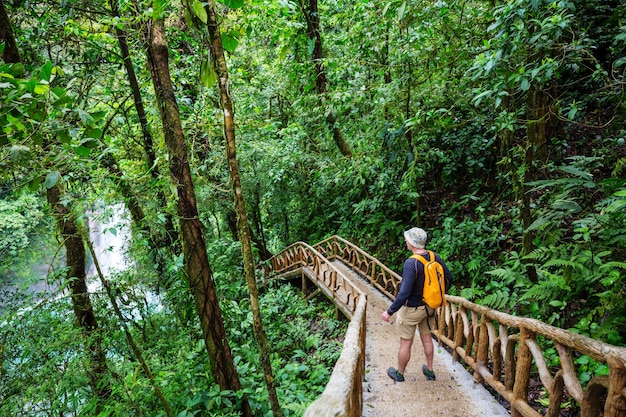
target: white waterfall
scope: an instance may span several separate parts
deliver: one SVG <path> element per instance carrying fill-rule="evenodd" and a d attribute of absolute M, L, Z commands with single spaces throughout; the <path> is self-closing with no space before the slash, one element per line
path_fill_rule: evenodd
<path fill-rule="evenodd" d="M 116 204 L 111 209 L 112 215 L 105 217 L 93 214 L 89 218 L 89 235 L 99 264 L 104 277 L 108 277 L 111 273 L 123 271 L 129 267 L 130 263 L 126 254 L 130 240 L 130 222 L 126 215 L 126 211 L 123 204 Z M 88 277 L 97 277 L 97 272 L 94 261 L 90 260 L 86 272 Z M 99 280 L 96 278 L 94 285 L 99 285 Z M 90 285 L 90 292 L 94 290 Z"/>

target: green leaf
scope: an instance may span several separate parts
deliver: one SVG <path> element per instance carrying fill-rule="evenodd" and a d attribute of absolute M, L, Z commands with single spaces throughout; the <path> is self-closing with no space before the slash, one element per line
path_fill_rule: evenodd
<path fill-rule="evenodd" d="M 36 191 L 41 183 L 41 179 L 40 177 L 36 177 L 29 181 L 28 186 L 29 190 L 33 192 Z"/>
<path fill-rule="evenodd" d="M 54 171 L 50 172 L 46 177 L 44 183 L 44 187 L 45 185 L 46 189 L 50 189 L 56 185 L 61 177 L 59 171 Z"/>
<path fill-rule="evenodd" d="M 99 143 L 100 142 L 92 138 L 87 138 L 81 141 L 81 146 L 91 149 L 92 149 L 98 146 Z"/>
<path fill-rule="evenodd" d="M 562 171 L 568 173 L 577 177 L 580 178 L 591 181 L 593 179 L 593 175 L 587 172 L 585 172 L 573 166 L 569 165 L 565 165 L 558 168 Z"/>
<path fill-rule="evenodd" d="M 526 78 L 522 78 L 521 86 L 520 87 L 522 91 L 528 91 L 530 87 L 530 83 L 528 79 Z"/>
<path fill-rule="evenodd" d="M 49 82 L 51 77 L 52 71 L 52 64 L 49 60 L 41 69 L 40 73 L 40 77 L 41 79 L 47 81 L 45 82 Z"/>
<path fill-rule="evenodd" d="M 202 22 L 206 24 L 208 20 L 208 17 L 205 9 L 202 3 L 198 0 L 194 0 L 193 4 L 192 5 L 192 9 L 194 13 Z"/>
<path fill-rule="evenodd" d="M 553 204 L 552 205 L 554 209 L 563 210 L 565 210 L 574 213 L 579 212 L 583 209 L 582 208 L 579 204 L 574 201 L 570 200 L 566 200 L 560 199 L 559 200 L 555 200 Z"/>
<path fill-rule="evenodd" d="M 222 41 L 224 49 L 225 49 L 229 52 L 233 53 L 237 47 L 239 42 L 237 38 L 238 32 L 236 31 L 231 31 L 227 33 L 222 33 Z"/>
<path fill-rule="evenodd" d="M 89 156 L 90 152 L 90 149 L 84 146 L 78 146 L 80 147 L 76 147 L 75 150 L 76 154 L 80 156 L 85 157 Z"/>
<path fill-rule="evenodd" d="M 307 40 L 307 52 L 310 56 L 312 54 L 315 47 L 315 39 L 309 38 Z"/>
<path fill-rule="evenodd" d="M 219 0 L 219 2 L 223 4 L 232 9 L 237 9 L 243 7 L 244 4 L 244 0 Z"/>
<path fill-rule="evenodd" d="M 85 137 L 95 139 L 100 139 L 102 136 L 102 130 L 98 128 L 93 128 L 85 130 L 84 135 Z"/>
<path fill-rule="evenodd" d="M 213 62 L 210 57 L 202 61 L 200 69 L 200 80 L 202 85 L 208 88 L 210 88 L 216 83 L 217 79 L 217 75 L 214 69 Z"/>
<path fill-rule="evenodd" d="M 69 144 L 71 141 L 71 137 L 67 129 L 63 129 L 58 132 L 58 135 L 62 143 L 67 144 Z"/>
<path fill-rule="evenodd" d="M 13 145 L 9 151 L 11 160 L 19 164 L 23 164 L 30 160 L 31 155 L 31 151 L 29 147 L 22 145 Z"/>
<path fill-rule="evenodd" d="M 153 5 L 153 10 L 152 17 L 156 19 L 160 18 L 163 16 L 166 4 L 166 0 L 154 0 Z"/>
<path fill-rule="evenodd" d="M 94 118 L 87 112 L 82 109 L 78 108 L 74 110 L 76 111 L 76 112 L 79 116 L 82 122 L 87 126 L 92 126 L 94 122 Z"/>
<path fill-rule="evenodd" d="M 406 2 L 402 2 L 404 3 L 398 8 L 397 13 L 397 17 L 399 21 L 402 21 L 404 17 L 406 6 Z"/>
<path fill-rule="evenodd" d="M 539 229 L 543 226 L 550 223 L 552 219 L 549 215 L 545 217 L 541 217 L 537 219 L 528 227 L 527 231 L 531 231 L 534 230 Z"/>

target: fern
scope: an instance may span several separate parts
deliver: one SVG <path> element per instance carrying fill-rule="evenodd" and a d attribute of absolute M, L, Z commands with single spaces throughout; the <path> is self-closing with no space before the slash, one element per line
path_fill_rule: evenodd
<path fill-rule="evenodd" d="M 529 300 L 540 302 L 548 302 L 548 304 L 553 300 L 560 300 L 566 297 L 567 293 L 571 291 L 571 287 L 566 283 L 564 276 L 550 273 L 545 270 L 538 270 L 540 278 L 541 278 L 539 282 L 531 287 L 520 296 L 520 301 Z"/>
<path fill-rule="evenodd" d="M 606 270 L 621 269 L 625 269 L 626 271 L 626 262 L 612 261 L 605 263 L 601 265 L 599 269 L 602 271 Z"/>
<path fill-rule="evenodd" d="M 488 295 L 480 300 L 480 304 L 484 305 L 491 308 L 498 310 L 505 310 L 513 304 L 511 295 L 508 289 L 500 289 Z"/>
<path fill-rule="evenodd" d="M 542 268 L 556 267 L 560 267 L 564 268 L 569 267 L 573 269 L 582 271 L 586 269 L 581 263 L 572 260 L 562 259 L 550 259 L 546 263 L 542 265 Z"/>
<path fill-rule="evenodd" d="M 539 247 L 524 257 L 524 259 L 533 261 L 538 262 L 543 262 L 552 257 L 553 255 L 553 248 L 549 247 Z"/>
<path fill-rule="evenodd" d="M 619 177 L 626 168 L 626 157 L 622 157 L 624 158 L 621 158 L 616 162 L 615 167 L 612 174 L 614 177 Z"/>
<path fill-rule="evenodd" d="M 486 274 L 491 275 L 503 281 L 508 284 L 512 283 L 518 278 L 519 274 L 515 271 L 509 269 L 499 268 L 489 271 L 487 271 Z"/>

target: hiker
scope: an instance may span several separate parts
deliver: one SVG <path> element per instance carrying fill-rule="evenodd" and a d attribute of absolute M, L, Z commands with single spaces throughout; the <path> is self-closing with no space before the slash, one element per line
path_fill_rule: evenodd
<path fill-rule="evenodd" d="M 400 345 L 398 353 L 398 369 L 392 367 L 388 369 L 388 375 L 397 382 L 403 382 L 405 369 L 411 357 L 411 351 L 416 329 L 418 328 L 423 346 L 427 364 L 421 368 L 428 381 L 436 379 L 433 368 L 434 347 L 430 329 L 435 327 L 434 311 L 423 302 L 422 295 L 424 284 L 424 265 L 415 258 L 408 258 L 404 263 L 400 288 L 395 300 L 387 310 L 382 313 L 382 320 L 389 322 L 390 316 L 397 312 L 396 329 L 400 337 Z M 430 260 L 429 251 L 425 249 L 427 234 L 423 229 L 415 227 L 403 233 L 407 249 L 411 251 L 413 255 L 422 255 L 425 259 Z M 453 280 L 452 274 L 439 255 L 435 254 L 435 260 L 442 265 L 447 289 Z"/>

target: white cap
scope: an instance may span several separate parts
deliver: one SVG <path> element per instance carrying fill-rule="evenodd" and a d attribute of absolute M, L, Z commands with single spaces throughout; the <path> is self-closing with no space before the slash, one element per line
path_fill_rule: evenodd
<path fill-rule="evenodd" d="M 427 234 L 424 230 L 420 228 L 414 227 L 404 232 L 404 236 L 408 243 L 417 248 L 424 248 L 427 238 Z"/>

